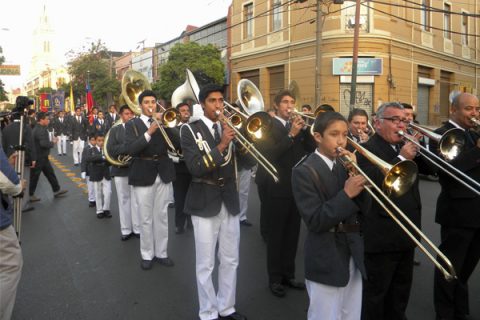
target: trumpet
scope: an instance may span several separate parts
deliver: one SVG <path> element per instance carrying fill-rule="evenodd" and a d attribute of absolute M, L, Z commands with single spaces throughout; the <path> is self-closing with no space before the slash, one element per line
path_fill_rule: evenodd
<path fill-rule="evenodd" d="M 443 171 L 448 175 L 476 194 L 480 196 L 480 183 L 479 183 L 467 175 L 456 168 L 447 161 L 444 160 L 423 146 L 411 135 L 401 130 L 396 133 L 401 136 L 406 140 L 411 142 L 419 148 L 419 154 L 425 159 Z M 453 160 L 461 151 L 465 143 L 463 133 L 460 129 L 451 128 L 441 136 L 417 125 L 409 124 L 416 130 L 427 136 L 438 143 L 440 152 L 446 159 Z"/>
<path fill-rule="evenodd" d="M 407 235 L 444 275 L 445 279 L 450 280 L 456 279 L 456 272 L 451 262 L 431 241 L 390 199 L 360 167 L 348 155 L 338 156 L 339 160 L 351 174 L 355 175 L 360 174 L 366 179 L 369 185 L 365 185 L 365 189 L 372 197 L 387 213 L 392 219 Z M 348 142 L 361 154 L 368 160 L 382 169 L 386 176 L 382 187 L 388 191 L 398 191 L 402 193 L 406 192 L 416 179 L 416 166 L 414 162 L 410 160 L 402 161 L 394 166 L 388 165 L 392 167 L 386 172 L 383 161 L 348 137 Z M 444 266 L 439 262 L 415 236 L 414 233 L 418 236 L 425 241 L 428 246 L 437 254 L 439 260 L 443 260 Z M 392 180 L 397 182 L 398 186 L 402 185 L 404 188 L 398 188 L 389 189 L 390 185 L 385 183 L 385 180 Z M 414 232 L 413 234 L 400 219 L 401 218 Z M 343 149 L 339 147 L 336 152 L 340 153 Z M 391 209 L 399 215 L 394 214 Z"/>

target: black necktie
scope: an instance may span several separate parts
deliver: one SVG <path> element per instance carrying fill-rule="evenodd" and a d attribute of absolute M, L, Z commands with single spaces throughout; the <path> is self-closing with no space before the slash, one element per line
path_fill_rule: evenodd
<path fill-rule="evenodd" d="M 397 144 L 398 145 L 394 145 L 395 150 L 398 155 L 400 152 L 400 146 Z"/>
<path fill-rule="evenodd" d="M 332 168 L 332 173 L 334 176 L 337 182 L 338 187 L 340 190 L 343 186 L 341 181 L 339 164 L 336 162 L 334 162 L 334 164 Z"/>
<path fill-rule="evenodd" d="M 153 119 L 151 118 L 148 119 L 149 124 L 151 124 L 153 121 Z"/>
<path fill-rule="evenodd" d="M 214 131 L 214 137 L 215 143 L 218 145 L 219 144 L 221 140 L 218 128 L 218 124 L 216 123 L 214 123 L 212 127 Z"/>
<path fill-rule="evenodd" d="M 471 145 L 471 146 L 475 146 L 476 143 L 475 142 L 470 131 L 469 130 L 465 130 L 465 136 L 467 143 Z"/>
<path fill-rule="evenodd" d="M 291 125 L 290 121 L 287 121 L 285 127 L 286 128 L 288 132 L 290 132 L 291 126 Z"/>

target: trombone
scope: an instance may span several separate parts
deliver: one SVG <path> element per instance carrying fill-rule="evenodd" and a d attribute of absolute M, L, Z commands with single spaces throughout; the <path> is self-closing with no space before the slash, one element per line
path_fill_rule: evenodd
<path fill-rule="evenodd" d="M 339 160 L 351 174 L 361 174 L 367 181 L 369 185 L 365 186 L 365 189 L 372 197 L 389 215 L 407 235 L 425 254 L 443 274 L 446 280 L 450 281 L 456 278 L 456 272 L 451 262 L 431 241 L 390 199 L 375 183 L 348 155 L 338 157 Z M 405 193 L 412 185 L 416 179 L 417 170 L 416 165 L 413 161 L 409 160 L 402 161 L 393 166 L 389 164 L 385 168 L 385 162 L 366 149 L 348 137 L 348 142 L 361 154 L 368 160 L 378 167 L 385 173 L 385 179 L 383 183 L 383 189 L 396 196 Z M 413 231 L 417 235 L 426 242 L 429 247 L 437 254 L 439 259 L 443 261 L 447 269 L 439 262 L 415 236 L 399 218 L 400 216 Z M 397 217 L 387 206 L 387 203 L 398 215 Z M 336 152 L 341 152 L 342 148 L 338 147 Z M 387 181 L 394 181 L 393 185 Z M 388 171 L 385 170 L 390 167 Z M 379 198 L 382 197 L 384 201 Z"/>
<path fill-rule="evenodd" d="M 411 123 L 409 123 L 410 127 L 437 142 L 439 150 L 443 157 L 449 161 L 445 161 L 434 153 L 423 146 L 411 135 L 401 130 L 396 133 L 405 139 L 413 143 L 420 148 L 419 154 L 457 181 L 476 194 L 480 196 L 480 183 L 474 180 L 470 177 L 453 166 L 448 162 L 456 158 L 463 149 L 465 142 L 463 131 L 457 128 L 453 128 L 447 131 L 442 135 L 437 134 L 421 126 Z M 471 184 L 467 183 L 468 180 Z"/>
<path fill-rule="evenodd" d="M 480 128 L 480 120 L 474 117 L 470 118 L 471 122 L 473 122 L 476 127 Z"/>

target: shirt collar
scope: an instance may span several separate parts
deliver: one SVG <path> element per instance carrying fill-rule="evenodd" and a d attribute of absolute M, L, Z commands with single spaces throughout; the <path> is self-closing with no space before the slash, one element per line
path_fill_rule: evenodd
<path fill-rule="evenodd" d="M 330 170 L 330 171 L 332 170 L 335 163 L 335 162 L 330 159 L 324 155 L 319 152 L 318 149 L 315 149 L 315 154 L 316 154 L 326 163 Z"/>
<path fill-rule="evenodd" d="M 465 131 L 465 129 L 452 120 L 450 119 L 449 118 L 449 123 L 450 123 L 457 128 L 462 129 L 460 130 Z"/>
<path fill-rule="evenodd" d="M 212 129 L 214 123 L 218 123 L 218 121 L 216 122 L 214 122 L 210 119 L 203 115 L 204 116 L 200 116 L 202 117 L 200 118 L 209 129 Z"/>
<path fill-rule="evenodd" d="M 149 121 L 151 118 L 147 116 L 142 113 L 140 116 L 140 118 L 144 123 L 148 128 L 150 126 L 150 122 Z"/>
<path fill-rule="evenodd" d="M 284 127 L 285 125 L 286 127 L 287 121 L 282 118 L 281 118 L 276 115 L 275 118 L 279 120 L 282 124 Z"/>

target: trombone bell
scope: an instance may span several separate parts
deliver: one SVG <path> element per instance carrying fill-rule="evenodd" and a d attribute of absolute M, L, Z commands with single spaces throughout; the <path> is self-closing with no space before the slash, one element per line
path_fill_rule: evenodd
<path fill-rule="evenodd" d="M 246 133 L 248 138 L 252 141 L 257 141 L 265 138 L 265 137 L 270 130 L 272 126 L 272 118 L 268 113 L 263 111 L 259 111 L 254 114 L 247 119 L 246 128 Z"/>
<path fill-rule="evenodd" d="M 406 193 L 411 187 L 414 183 L 416 179 L 417 175 L 417 168 L 416 163 L 410 160 L 405 160 L 407 161 L 402 161 L 391 167 L 388 171 L 383 181 L 383 189 L 385 193 L 389 196 L 393 195 L 393 196 L 397 197 Z"/>

